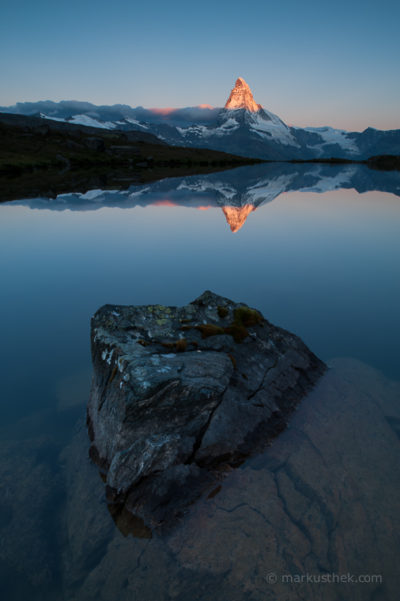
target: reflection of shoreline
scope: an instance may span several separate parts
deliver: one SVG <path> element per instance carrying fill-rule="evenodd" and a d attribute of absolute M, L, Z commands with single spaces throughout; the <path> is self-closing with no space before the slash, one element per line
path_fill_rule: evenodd
<path fill-rule="evenodd" d="M 3 205 L 27 206 L 32 209 L 43 209 L 59 211 L 91 211 L 103 208 L 129 208 L 153 206 L 174 206 L 204 209 L 212 207 L 221 207 L 233 233 L 238 231 L 243 225 L 248 215 L 257 208 L 279 197 L 282 193 L 297 191 L 320 193 L 342 189 L 354 189 L 360 193 L 375 190 L 400 195 L 400 172 L 384 172 L 374 171 L 363 165 L 340 165 L 342 166 L 298 164 L 293 165 L 277 163 L 251 166 L 211 174 L 167 179 L 147 184 L 132 186 L 125 190 L 114 190 L 92 189 L 85 193 L 71 193 L 59 195 L 55 198 L 34 198 L 3 203 Z"/>
<path fill-rule="evenodd" d="M 92 189 L 84 193 L 69 193 L 59 195 L 55 198 L 39 197 L 12 201 L 3 204 L 21 205 L 36 209 L 89 211 L 106 207 L 131 208 L 169 201 L 174 205 L 194 207 L 199 206 L 242 206 L 246 204 L 257 206 L 274 199 L 284 192 L 299 191 L 321 193 L 334 190 L 354 188 L 359 193 L 375 190 L 389 192 L 400 196 L 400 173 L 373 171 L 364 166 L 356 165 L 334 166 L 308 165 L 291 165 L 278 163 L 243 167 L 218 173 L 160 180 L 154 183 L 132 186 L 125 190 L 114 190 Z"/>

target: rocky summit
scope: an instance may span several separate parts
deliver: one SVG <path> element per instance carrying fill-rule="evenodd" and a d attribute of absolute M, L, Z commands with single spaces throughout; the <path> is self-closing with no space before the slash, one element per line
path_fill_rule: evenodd
<path fill-rule="evenodd" d="M 257 310 L 207 291 L 184 307 L 105 305 L 96 312 L 91 322 L 91 339 L 94 374 L 88 409 L 88 426 L 91 443 L 90 455 L 100 469 L 107 484 L 108 498 L 114 503 L 121 503 L 151 527 L 173 522 L 197 496 L 213 486 L 224 471 L 237 465 L 251 454 L 264 448 L 285 426 L 290 413 L 325 370 L 325 366 L 297 336 L 271 324 Z"/>
<path fill-rule="evenodd" d="M 237 79 L 224 108 L 229 110 L 244 109 L 251 112 L 258 112 L 262 108 L 261 105 L 257 104 L 254 99 L 250 88 L 246 82 L 243 78 L 239 77 Z"/>

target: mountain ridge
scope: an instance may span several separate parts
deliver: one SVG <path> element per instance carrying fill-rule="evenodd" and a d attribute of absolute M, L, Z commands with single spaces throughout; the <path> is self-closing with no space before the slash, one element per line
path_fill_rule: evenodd
<path fill-rule="evenodd" d="M 146 109 L 142 107 L 133 108 L 126 105 L 99 106 L 89 103 L 77 101 L 43 101 L 35 103 L 18 103 L 11 107 L 0 107 L 2 112 L 39 116 L 46 119 L 112 130 L 149 132 L 170 145 L 210 149 L 236 154 L 240 156 L 271 160 L 322 159 L 334 157 L 343 159 L 364 160 L 375 155 L 400 154 L 400 130 L 380 130 L 370 127 L 361 132 L 352 132 L 327 126 L 302 128 L 288 125 L 278 116 L 256 103 L 250 88 L 243 78 L 239 76 L 223 108 L 211 108 L 207 106 L 187 107 L 179 109 Z"/>

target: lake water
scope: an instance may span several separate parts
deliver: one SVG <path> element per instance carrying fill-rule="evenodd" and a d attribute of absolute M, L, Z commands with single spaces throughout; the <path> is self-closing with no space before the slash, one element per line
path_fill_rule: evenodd
<path fill-rule="evenodd" d="M 261 165 L 208 175 L 174 178 L 118 191 L 87 190 L 50 199 L 23 199 L 0 205 L 1 335 L 0 593 L 5 601 L 129 601 L 199 600 L 259 601 L 267 599 L 395 600 L 398 593 L 399 508 L 400 342 L 400 173 L 376 172 L 360 166 Z M 199 500 L 170 535 L 148 537 L 128 514 L 115 524 L 105 501 L 104 485 L 87 455 L 89 444 L 85 427 L 85 409 L 91 378 L 89 324 L 91 315 L 104 303 L 183 305 L 207 289 L 258 308 L 268 320 L 297 334 L 331 368 L 293 416 L 288 427 L 265 453 L 251 459 L 223 480 L 217 495 Z"/>

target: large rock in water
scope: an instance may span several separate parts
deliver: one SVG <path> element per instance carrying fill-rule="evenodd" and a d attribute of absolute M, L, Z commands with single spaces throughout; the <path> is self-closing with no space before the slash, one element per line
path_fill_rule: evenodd
<path fill-rule="evenodd" d="M 235 466 L 252 453 L 262 449 L 285 425 L 289 414 L 324 371 L 325 366 L 298 337 L 269 323 L 258 311 L 207 291 L 185 307 L 105 305 L 92 318 L 91 335 L 94 376 L 88 408 L 88 427 L 92 442 L 91 456 L 103 471 L 111 498 L 127 501 L 129 509 L 152 526 L 175 516 L 207 486 L 211 486 L 222 466 Z"/>

